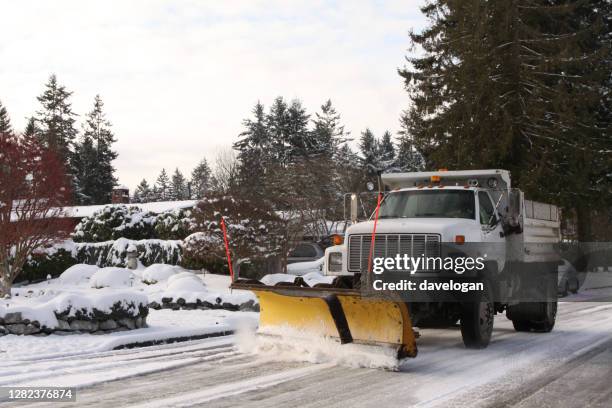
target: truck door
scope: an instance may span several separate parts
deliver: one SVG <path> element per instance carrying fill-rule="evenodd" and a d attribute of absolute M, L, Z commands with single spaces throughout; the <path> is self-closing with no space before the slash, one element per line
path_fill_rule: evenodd
<path fill-rule="evenodd" d="M 492 200 L 488 192 L 481 189 L 478 193 L 478 214 L 481 227 L 481 241 L 483 244 L 483 253 L 486 253 L 486 258 L 488 262 L 497 261 L 498 267 L 498 271 L 502 272 L 505 262 L 506 248 L 504 235 L 500 216 L 496 211 Z"/>

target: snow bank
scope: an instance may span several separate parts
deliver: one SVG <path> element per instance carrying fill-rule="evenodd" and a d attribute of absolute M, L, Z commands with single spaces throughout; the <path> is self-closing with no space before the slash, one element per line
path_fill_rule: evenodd
<path fill-rule="evenodd" d="M 314 271 L 305 274 L 301 277 L 304 281 L 309 287 L 313 287 L 318 284 L 332 284 L 335 278 L 336 277 L 322 275 L 320 272 Z M 265 276 L 259 281 L 266 285 L 274 286 L 280 283 L 294 283 L 297 276 L 290 274 L 270 274 Z"/>
<path fill-rule="evenodd" d="M 90 280 L 90 286 L 97 289 L 106 287 L 113 288 L 131 287 L 134 286 L 134 282 L 137 278 L 129 269 L 116 267 L 105 267 L 107 268 L 102 268 L 93 274 Z"/>
<path fill-rule="evenodd" d="M 294 283 L 296 276 L 287 274 L 278 273 L 276 274 L 269 274 L 264 276 L 260 281 L 266 285 L 273 286 L 279 283 Z"/>
<path fill-rule="evenodd" d="M 152 284 L 167 280 L 174 275 L 179 273 L 185 270 L 180 267 L 171 265 L 163 264 L 152 264 L 144 269 L 142 273 L 142 279 L 145 283 Z"/>
<path fill-rule="evenodd" d="M 62 273 L 59 277 L 58 282 L 64 285 L 79 285 L 88 284 L 91 278 L 100 268 L 94 265 L 81 264 L 77 264 L 72 266 Z"/>
<path fill-rule="evenodd" d="M 321 274 L 318 272 L 310 272 L 302 277 L 304 281 L 309 287 L 313 287 L 318 284 L 332 284 L 334 280 L 334 276 L 325 276 Z"/>

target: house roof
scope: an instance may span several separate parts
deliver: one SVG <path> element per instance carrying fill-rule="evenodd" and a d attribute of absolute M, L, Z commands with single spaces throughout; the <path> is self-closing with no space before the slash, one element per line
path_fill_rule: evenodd
<path fill-rule="evenodd" d="M 137 207 L 143 210 L 158 214 L 164 212 L 173 210 L 193 207 L 197 204 L 198 200 L 185 200 L 181 201 L 168 201 L 158 202 L 140 203 L 118 204 L 95 205 L 83 206 L 78 206 L 64 207 L 63 210 L 64 217 L 69 218 L 81 218 L 91 216 L 96 212 L 106 207 L 126 206 L 129 207 Z"/>

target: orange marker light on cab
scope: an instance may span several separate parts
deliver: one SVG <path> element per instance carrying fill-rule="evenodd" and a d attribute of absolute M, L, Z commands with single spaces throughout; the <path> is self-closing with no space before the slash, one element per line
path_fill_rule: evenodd
<path fill-rule="evenodd" d="M 455 243 L 458 244 L 464 244 L 465 242 L 465 236 L 463 235 L 456 235 L 455 238 Z"/>
<path fill-rule="evenodd" d="M 335 245 L 341 245 L 343 242 L 343 237 L 337 234 L 332 236 L 332 244 Z"/>

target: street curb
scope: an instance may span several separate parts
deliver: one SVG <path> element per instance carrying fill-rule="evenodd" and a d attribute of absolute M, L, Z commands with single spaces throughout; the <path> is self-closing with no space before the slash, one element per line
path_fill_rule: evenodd
<path fill-rule="evenodd" d="M 216 337 L 220 337 L 234 334 L 235 332 L 232 330 L 223 331 L 191 336 L 171 337 L 165 339 L 153 340 L 123 344 L 113 348 L 112 350 L 129 349 L 139 347 L 146 347 L 163 344 L 167 344 L 197 340 Z"/>

